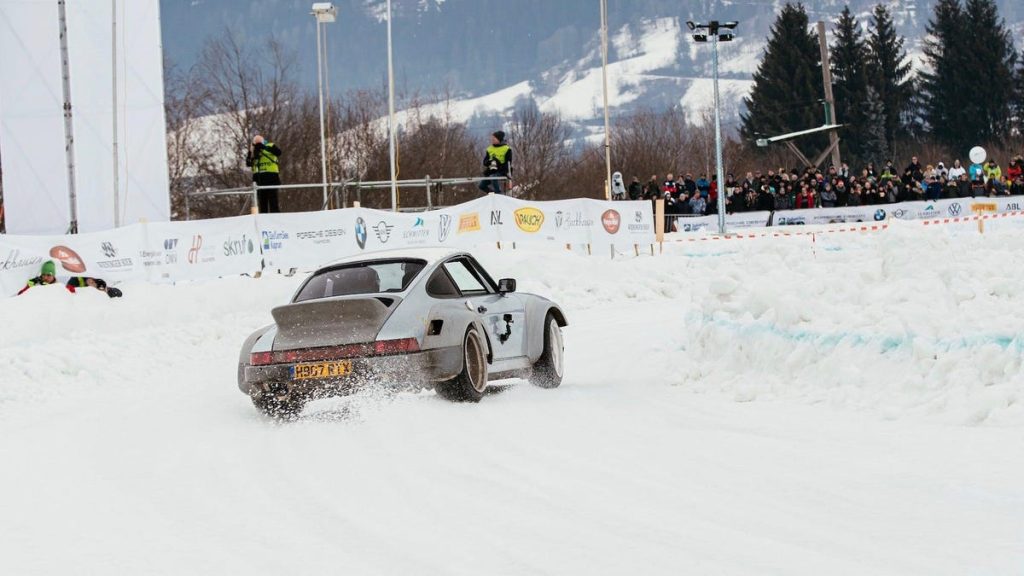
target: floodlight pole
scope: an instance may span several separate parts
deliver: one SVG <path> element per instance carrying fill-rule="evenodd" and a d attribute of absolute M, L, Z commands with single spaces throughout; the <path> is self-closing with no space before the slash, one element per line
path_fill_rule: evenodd
<path fill-rule="evenodd" d="M 722 22 L 715 20 L 707 23 L 696 23 L 688 20 L 687 25 L 691 32 L 695 32 L 694 40 L 698 42 L 706 42 L 710 39 L 713 49 L 713 77 L 716 153 L 718 229 L 720 234 L 726 234 L 726 191 L 724 185 L 724 173 L 723 150 L 721 131 L 720 91 L 719 86 L 719 62 L 718 47 L 720 41 L 729 41 L 733 39 L 732 30 L 736 28 L 738 23 L 734 21 Z"/>
<path fill-rule="evenodd" d="M 607 69 L 608 61 L 608 33 L 607 10 L 607 0 L 601 0 L 600 6 L 601 14 L 602 67 L 603 87 L 604 127 L 605 132 L 604 137 L 606 172 L 605 192 L 606 200 L 611 200 L 611 179 L 610 136 L 609 106 L 608 87 L 608 73 Z"/>
<path fill-rule="evenodd" d="M 388 99 L 389 113 L 388 127 L 389 131 L 389 153 L 391 188 L 391 203 L 392 211 L 396 211 L 398 207 L 396 157 L 395 122 L 394 85 L 392 29 L 392 19 L 391 0 L 387 0 L 387 47 L 388 85 L 389 95 Z"/>
<path fill-rule="evenodd" d="M 75 173 L 74 136 L 73 110 L 71 101 L 70 66 L 67 37 L 66 0 L 58 0 L 59 37 L 60 41 L 60 51 L 62 70 L 62 87 L 67 179 L 69 199 L 70 219 L 67 233 L 78 234 L 78 214 Z"/>
<path fill-rule="evenodd" d="M 119 173 L 118 130 L 118 98 L 117 51 L 117 0 L 111 0 L 112 14 L 112 41 L 111 45 L 112 49 L 112 145 L 113 164 L 114 227 L 117 228 L 121 226 L 120 209 Z"/>
<path fill-rule="evenodd" d="M 711 34 L 713 38 L 713 61 L 714 95 L 715 128 L 716 150 L 717 190 L 717 210 L 719 234 L 726 234 L 726 191 L 724 185 L 723 151 L 722 142 L 719 80 L 719 66 L 718 47 L 719 43 L 718 22 L 711 22 Z"/>
<path fill-rule="evenodd" d="M 326 142 L 323 82 L 323 69 L 322 28 L 323 24 L 318 16 L 316 23 L 317 33 L 318 69 L 318 86 L 319 108 L 320 132 L 320 143 L 323 195 L 323 205 L 326 206 L 328 194 L 327 179 Z"/>

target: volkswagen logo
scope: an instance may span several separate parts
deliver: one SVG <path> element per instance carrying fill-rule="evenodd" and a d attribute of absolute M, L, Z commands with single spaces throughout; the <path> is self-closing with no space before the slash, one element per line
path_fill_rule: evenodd
<path fill-rule="evenodd" d="M 960 203 L 953 203 L 949 205 L 948 210 L 949 215 L 955 217 L 960 215 L 962 211 L 962 207 Z"/>

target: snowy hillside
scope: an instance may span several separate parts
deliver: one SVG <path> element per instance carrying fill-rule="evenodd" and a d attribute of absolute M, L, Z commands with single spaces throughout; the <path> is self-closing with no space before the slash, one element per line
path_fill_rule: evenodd
<path fill-rule="evenodd" d="M 430 393 L 391 396 L 377 389 L 349 399 L 314 402 L 299 421 L 278 425 L 259 415 L 234 385 L 238 347 L 248 332 L 270 321 L 269 309 L 287 299 L 301 278 L 234 278 L 174 286 L 127 285 L 122 300 L 46 287 L 0 302 L 0 500 L 0 532 L 5 566 L 11 574 L 585 574 L 847 574 L 906 575 L 1015 574 L 1024 563 L 1021 430 L 1024 425 L 1024 379 L 1019 308 L 1024 284 L 1024 236 L 1005 219 L 979 237 L 973 224 L 945 229 L 898 222 L 887 232 L 668 244 L 664 256 L 606 258 L 555 252 L 481 250 L 480 259 L 497 275 L 518 277 L 520 289 L 552 297 L 567 310 L 567 377 L 561 388 L 546 391 L 518 383 L 473 405 L 448 404 Z"/>
<path fill-rule="evenodd" d="M 547 110 L 557 110 L 580 126 L 594 126 L 602 108 L 598 0 L 394 0 L 396 72 L 401 90 L 411 93 L 449 88 L 460 95 L 459 109 L 467 120 L 475 115 L 481 126 L 509 113 L 517 99 L 533 96 Z M 610 86 L 613 114 L 643 106 L 656 109 L 682 104 L 691 120 L 699 122 L 711 102 L 711 47 L 694 45 L 685 32 L 685 20 L 740 20 L 736 42 L 722 45 L 723 97 L 728 118 L 736 119 L 781 0 L 652 0 L 641 2 L 610 0 Z M 265 0 L 256 4 L 234 0 L 219 2 L 164 2 L 164 45 L 170 59 L 186 65 L 194 61 L 205 38 L 229 26 L 250 42 L 261 43 L 272 34 L 299 53 L 303 76 L 312 87 L 315 70 L 314 30 L 307 3 L 299 0 Z M 340 20 L 328 29 L 335 88 L 379 87 L 384 77 L 384 0 L 339 0 Z M 910 55 L 919 61 L 924 30 L 935 0 L 883 0 L 892 9 L 900 33 L 907 38 Z M 876 0 L 805 0 L 811 21 L 831 22 L 847 2 L 865 25 Z M 1024 33 L 1024 4 L 1014 0 L 1000 0 L 1002 15 L 1020 33 Z"/>

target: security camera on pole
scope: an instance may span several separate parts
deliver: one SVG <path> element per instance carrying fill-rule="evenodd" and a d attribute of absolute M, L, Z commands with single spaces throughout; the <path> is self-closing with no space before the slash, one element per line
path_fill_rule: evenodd
<path fill-rule="evenodd" d="M 694 33 L 693 37 L 696 42 L 703 43 L 708 42 L 710 37 L 713 48 L 714 105 L 716 148 L 717 194 L 718 229 L 720 234 L 725 234 L 726 210 L 726 203 L 724 183 L 723 153 L 722 149 L 718 62 L 718 43 L 731 41 L 734 37 L 733 31 L 739 23 L 735 21 L 699 23 L 688 21 L 687 25 L 690 31 Z"/>

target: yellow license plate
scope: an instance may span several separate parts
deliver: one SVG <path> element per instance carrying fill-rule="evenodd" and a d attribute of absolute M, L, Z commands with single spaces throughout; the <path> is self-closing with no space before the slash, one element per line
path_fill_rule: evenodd
<path fill-rule="evenodd" d="M 352 361 L 337 361 L 335 362 L 311 363 L 294 365 L 291 369 L 291 375 L 293 380 L 315 379 L 322 379 L 344 377 L 352 372 Z"/>

